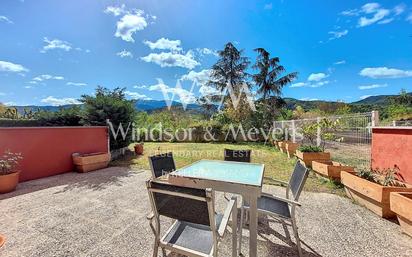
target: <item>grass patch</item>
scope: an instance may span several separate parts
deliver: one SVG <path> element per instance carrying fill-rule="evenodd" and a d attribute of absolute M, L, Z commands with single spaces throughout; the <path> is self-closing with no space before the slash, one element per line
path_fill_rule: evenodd
<path fill-rule="evenodd" d="M 264 183 L 277 185 L 270 179 L 279 179 L 287 182 L 293 169 L 296 159 L 288 159 L 286 154 L 280 152 L 272 146 L 255 143 L 238 143 L 234 144 L 224 143 L 177 143 L 155 142 L 146 142 L 144 145 L 144 155 L 136 157 L 132 154 L 127 155 L 122 159 L 114 161 L 111 165 L 118 166 L 126 166 L 133 170 L 149 170 L 148 156 L 160 153 L 169 152 L 173 152 L 177 168 L 181 168 L 194 162 L 203 159 L 223 160 L 223 152 L 225 148 L 234 149 L 252 149 L 252 162 L 265 164 L 265 176 Z M 308 191 L 318 192 L 339 193 L 339 190 L 343 192 L 341 188 L 329 184 L 324 181 L 319 179 L 311 172 L 304 189 Z M 130 150 L 133 150 L 133 145 L 129 145 Z"/>

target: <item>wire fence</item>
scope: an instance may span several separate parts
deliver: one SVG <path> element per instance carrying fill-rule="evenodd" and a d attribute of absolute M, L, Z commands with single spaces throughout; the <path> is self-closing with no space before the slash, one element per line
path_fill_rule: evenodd
<path fill-rule="evenodd" d="M 307 119 L 276 121 L 274 123 L 274 127 L 277 131 L 281 130 L 285 132 L 285 140 L 289 140 L 301 144 L 315 144 L 324 147 L 326 151 L 330 152 L 333 160 L 341 162 L 347 165 L 353 166 L 359 169 L 370 167 L 371 142 L 372 136 L 372 127 L 377 126 L 379 121 L 379 113 L 373 110 L 372 112 L 344 115 L 321 117 Z M 311 129 L 316 131 L 310 132 Z M 324 126 L 321 124 L 327 124 Z"/>

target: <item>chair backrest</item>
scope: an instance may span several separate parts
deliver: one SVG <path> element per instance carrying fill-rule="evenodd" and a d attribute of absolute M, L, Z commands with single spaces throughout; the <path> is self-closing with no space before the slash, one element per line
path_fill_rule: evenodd
<path fill-rule="evenodd" d="M 299 161 L 298 161 L 295 166 L 292 174 L 290 178 L 289 183 L 287 190 L 286 196 L 290 199 L 290 196 L 289 194 L 291 191 L 293 199 L 292 200 L 298 201 L 300 195 L 306 181 L 309 174 L 309 170 Z"/>
<path fill-rule="evenodd" d="M 170 153 L 158 154 L 160 155 L 149 156 L 149 161 L 150 167 L 152 171 L 153 178 L 157 178 L 161 176 L 176 170 L 175 163 L 174 161 L 172 152 L 168 152 Z"/>
<path fill-rule="evenodd" d="M 246 162 L 251 162 L 251 150 L 240 150 L 224 149 L 224 160 L 227 161 Z"/>
<path fill-rule="evenodd" d="M 213 196 L 211 192 L 212 191 L 176 186 L 150 180 L 147 183 L 147 187 L 152 203 L 153 212 L 157 214 L 157 216 L 163 216 L 178 220 L 183 221 L 210 226 L 211 223 L 209 215 L 211 206 L 213 206 Z"/>

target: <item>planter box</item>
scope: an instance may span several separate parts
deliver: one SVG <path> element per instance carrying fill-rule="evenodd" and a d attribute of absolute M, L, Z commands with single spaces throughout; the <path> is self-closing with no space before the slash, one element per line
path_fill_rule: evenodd
<path fill-rule="evenodd" d="M 390 196 L 390 208 L 392 212 L 396 213 L 399 222 L 402 230 L 405 234 L 407 234 L 412 237 L 412 193 L 391 193 Z"/>
<path fill-rule="evenodd" d="M 312 164 L 312 169 L 319 175 L 340 182 L 341 180 L 341 171 L 345 171 L 354 174 L 355 172 L 354 168 L 349 166 L 345 166 L 338 162 L 330 161 L 313 161 Z"/>
<path fill-rule="evenodd" d="M 109 153 L 93 153 L 89 154 L 73 154 L 73 162 L 78 172 L 87 172 L 105 168 L 107 167 L 109 163 L 111 158 Z"/>
<path fill-rule="evenodd" d="M 301 144 L 291 142 L 287 142 L 285 145 L 286 151 L 288 155 L 288 158 L 290 158 L 294 157 L 297 149 L 300 145 Z"/>
<path fill-rule="evenodd" d="M 379 184 L 366 180 L 348 172 L 342 171 L 341 174 L 341 181 L 345 188 L 346 194 L 351 198 L 380 216 L 386 218 L 391 218 L 397 216 L 390 208 L 390 192 L 412 192 L 412 188 L 411 185 L 405 184 L 406 187 L 401 187 L 383 186 Z"/>
<path fill-rule="evenodd" d="M 299 159 L 303 161 L 306 167 L 312 168 L 312 161 L 330 161 L 331 158 L 330 153 L 326 152 L 302 152 L 298 150 L 296 150 L 296 154 L 295 154 Z"/>

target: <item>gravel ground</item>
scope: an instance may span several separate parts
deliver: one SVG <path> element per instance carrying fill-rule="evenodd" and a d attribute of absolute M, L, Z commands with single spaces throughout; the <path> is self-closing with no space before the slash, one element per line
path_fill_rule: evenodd
<path fill-rule="evenodd" d="M 8 241 L 0 251 L 0 256 L 39 256 L 43 257 L 52 256 L 152 256 L 153 235 L 145 218 L 150 209 L 145 184 L 150 175 L 149 171 L 131 172 L 124 168 L 112 167 L 107 169 L 85 174 L 70 173 L 19 184 L 18 190 L 10 194 L 0 195 L 0 233 L 6 235 Z M 298 211 L 298 224 L 305 256 L 412 256 L 412 239 L 400 233 L 400 228 L 395 222 L 382 219 L 360 206 L 353 204 L 351 200 L 333 194 L 303 192 L 301 199 L 302 206 Z M 259 228 L 258 246 L 259 256 L 297 256 L 292 231 L 285 230 L 280 222 L 261 216 Z M 231 256 L 231 234 L 229 230 L 219 247 L 219 256 Z M 248 230 L 243 229 L 243 253 L 247 257 L 248 241 Z M 264 190 L 284 196 L 284 188 L 265 186 Z M 223 209 L 225 202 L 221 194 L 217 194 L 217 209 Z M 171 220 L 162 219 L 163 231 L 171 224 Z"/>

